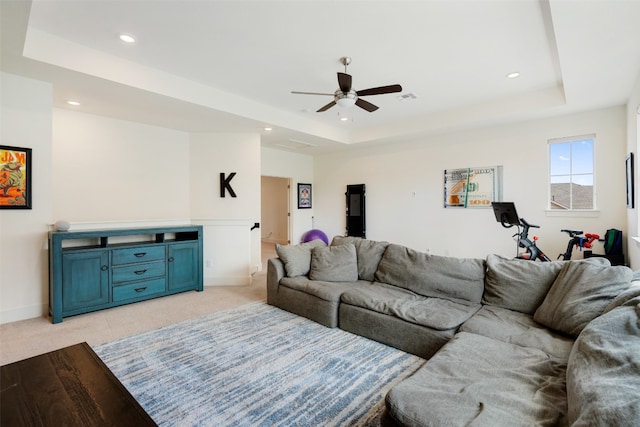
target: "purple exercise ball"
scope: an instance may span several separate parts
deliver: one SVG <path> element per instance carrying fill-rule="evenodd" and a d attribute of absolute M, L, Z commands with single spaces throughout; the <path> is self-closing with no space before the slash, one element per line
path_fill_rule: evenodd
<path fill-rule="evenodd" d="M 310 242 L 310 241 L 318 239 L 323 241 L 324 243 L 328 245 L 329 243 L 328 238 L 326 234 L 320 230 L 316 229 L 312 229 L 308 231 L 302 236 L 302 243 Z"/>

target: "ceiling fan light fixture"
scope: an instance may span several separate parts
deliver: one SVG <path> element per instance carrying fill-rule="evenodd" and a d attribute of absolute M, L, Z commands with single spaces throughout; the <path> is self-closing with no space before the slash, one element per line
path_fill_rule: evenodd
<path fill-rule="evenodd" d="M 355 105 L 357 98 L 355 91 L 350 91 L 347 93 L 342 92 L 338 90 L 335 95 L 335 101 L 339 106 L 347 108 Z"/>
<path fill-rule="evenodd" d="M 353 98 L 341 98 L 336 101 L 336 102 L 339 106 L 347 108 L 352 106 L 355 105 L 356 100 Z"/>

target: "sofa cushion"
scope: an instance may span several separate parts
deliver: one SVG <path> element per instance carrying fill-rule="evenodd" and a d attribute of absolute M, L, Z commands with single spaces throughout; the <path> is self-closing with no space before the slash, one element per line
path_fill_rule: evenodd
<path fill-rule="evenodd" d="M 557 262 L 534 262 L 518 259 L 509 259 L 496 255 L 489 255 L 486 260 L 487 266 L 483 303 L 509 309 L 528 314 L 534 314 L 544 299 L 562 267 L 563 263 Z"/>
<path fill-rule="evenodd" d="M 283 245 L 277 244 L 275 245 L 278 256 L 284 263 L 286 272 L 288 277 L 294 277 L 308 274 L 310 269 L 311 257 L 311 251 L 314 247 L 325 246 L 325 243 L 321 240 L 316 239 L 309 242 L 296 245 Z"/>
<path fill-rule="evenodd" d="M 533 316 L 499 307 L 485 305 L 460 327 L 460 331 L 478 334 L 502 341 L 525 347 L 536 348 L 563 360 L 567 360 L 575 340 L 555 332 L 533 320 Z"/>
<path fill-rule="evenodd" d="M 292 278 L 286 277 L 282 278 L 279 285 L 285 287 L 306 293 L 327 301 L 340 301 L 340 297 L 345 291 L 362 286 L 371 286 L 371 282 L 364 281 L 348 282 L 337 282 L 317 281 L 311 280 L 306 276 L 297 276 Z"/>
<path fill-rule="evenodd" d="M 356 255 L 356 249 L 353 244 L 327 247 L 323 246 L 314 247 L 311 252 L 311 261 L 309 275 L 310 280 L 316 280 L 334 282 L 346 282 L 358 280 L 358 271 Z"/>
<path fill-rule="evenodd" d="M 383 314 L 392 315 L 408 322 L 428 327 L 439 331 L 454 329 L 458 327 L 480 309 L 481 304 L 463 304 L 444 299 L 422 296 L 405 289 L 382 283 L 375 283 L 368 287 L 348 290 L 341 296 L 342 303 L 360 307 Z"/>
<path fill-rule="evenodd" d="M 386 249 L 375 274 L 376 281 L 386 283 L 408 289 L 423 296 L 445 298 L 480 303 L 484 287 L 485 262 L 481 259 L 459 258 L 438 256 L 422 253 L 406 247 L 394 244 L 389 244 Z"/>
<path fill-rule="evenodd" d="M 385 250 L 389 243 L 384 241 L 376 241 L 350 236 L 335 236 L 331 242 L 331 246 L 338 245 L 353 244 L 356 248 L 358 271 L 358 276 L 360 280 L 374 281 L 376 270 Z"/>
<path fill-rule="evenodd" d="M 611 426 L 640 426 L 640 299 L 635 306 L 625 306 L 619 307 L 599 317 L 587 325 L 579 336 L 571 353 L 567 370 L 568 419 L 571 425 L 600 427 Z"/>
<path fill-rule="evenodd" d="M 489 426 L 493 427 L 534 426 L 551 426 L 562 425 L 566 415 L 566 396 L 564 375 L 566 371 L 566 363 L 548 355 L 541 350 L 519 346 L 474 334 L 459 332 L 422 367 L 413 375 L 392 388 L 386 397 L 387 414 L 400 425 L 410 426 Z"/>
<path fill-rule="evenodd" d="M 576 337 L 589 322 L 601 314 L 614 298 L 629 287 L 633 272 L 628 267 L 620 266 L 605 266 L 582 262 L 571 261 L 565 263 L 540 307 L 535 311 L 534 320 L 548 327 L 570 335 Z"/>

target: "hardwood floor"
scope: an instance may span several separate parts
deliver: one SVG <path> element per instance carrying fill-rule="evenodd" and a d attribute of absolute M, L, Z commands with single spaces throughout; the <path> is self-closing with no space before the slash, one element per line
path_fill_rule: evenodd
<path fill-rule="evenodd" d="M 53 325 L 49 317 L 42 317 L 0 325 L 0 366 L 82 342 L 95 345 L 111 341 L 126 336 L 132 335 L 213 312 L 227 309 L 255 301 L 266 301 L 266 260 L 275 256 L 274 244 L 262 244 L 262 271 L 254 274 L 251 286 L 208 286 L 201 292 L 189 292 L 67 318 L 61 323 Z"/>

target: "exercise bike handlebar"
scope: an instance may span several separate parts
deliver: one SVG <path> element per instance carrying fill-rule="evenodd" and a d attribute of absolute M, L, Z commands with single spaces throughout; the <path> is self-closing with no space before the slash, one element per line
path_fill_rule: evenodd
<path fill-rule="evenodd" d="M 531 224 L 527 222 L 524 218 L 521 218 L 520 221 L 523 225 L 524 227 L 529 228 L 540 228 L 540 226 L 538 225 Z"/>

